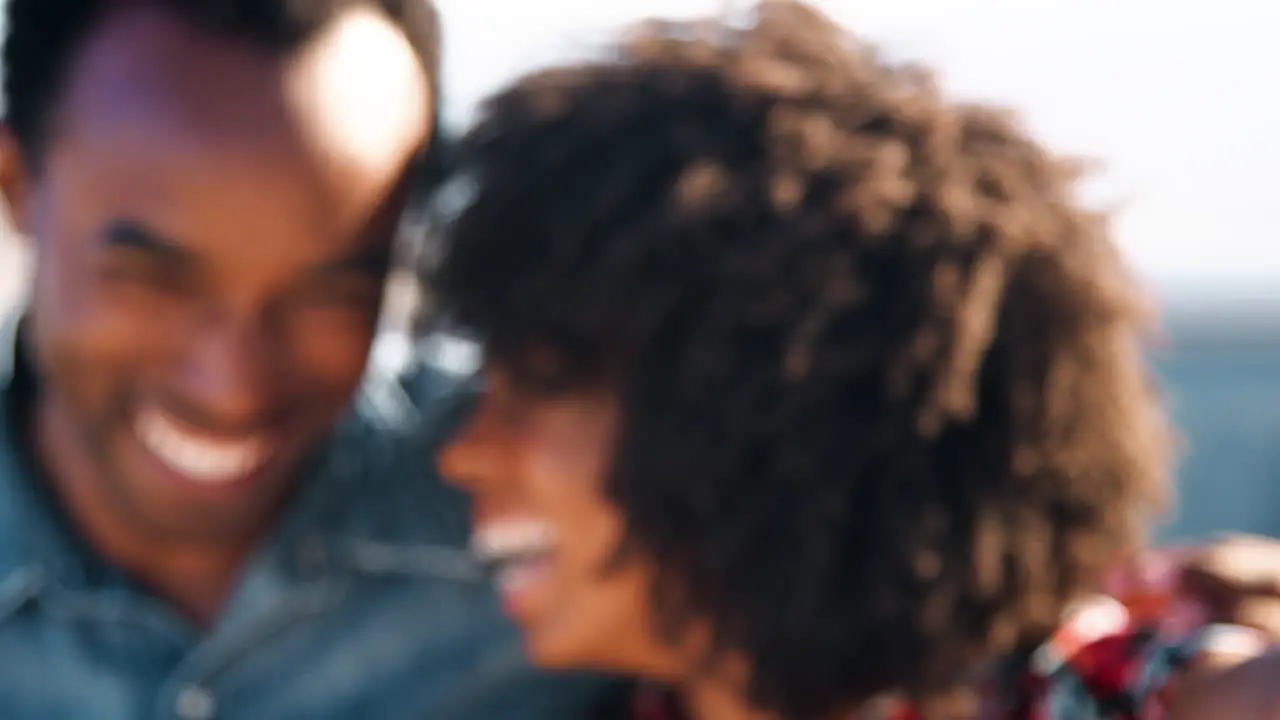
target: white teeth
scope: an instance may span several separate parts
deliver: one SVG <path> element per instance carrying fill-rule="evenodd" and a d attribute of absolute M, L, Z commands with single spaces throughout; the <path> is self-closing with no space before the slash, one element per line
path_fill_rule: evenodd
<path fill-rule="evenodd" d="M 518 562 L 502 566 L 495 572 L 494 581 L 499 591 L 505 595 L 511 595 L 520 594 L 532 587 L 542 578 L 545 571 L 544 565 L 537 561 L 530 562 Z"/>
<path fill-rule="evenodd" d="M 471 545 L 473 553 L 483 561 L 490 562 L 498 562 L 521 556 L 527 556 L 550 551 L 555 543 L 554 531 L 548 523 L 535 520 L 534 519 L 489 521 L 475 528 L 472 535 Z"/>
<path fill-rule="evenodd" d="M 198 483 L 212 485 L 230 482 L 247 475 L 266 458 L 266 444 L 258 438 L 235 441 L 212 440 L 193 436 L 179 428 L 159 411 L 150 410 L 139 413 L 135 425 L 137 435 L 150 452 L 178 473 Z"/>

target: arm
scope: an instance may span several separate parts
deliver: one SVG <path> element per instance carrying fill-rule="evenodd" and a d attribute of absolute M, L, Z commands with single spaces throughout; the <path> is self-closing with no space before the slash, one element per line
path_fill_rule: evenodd
<path fill-rule="evenodd" d="M 1220 669 L 1211 669 L 1187 678 L 1169 702 L 1169 720 L 1280 720 L 1280 655 L 1272 653 L 1242 664 Z"/>

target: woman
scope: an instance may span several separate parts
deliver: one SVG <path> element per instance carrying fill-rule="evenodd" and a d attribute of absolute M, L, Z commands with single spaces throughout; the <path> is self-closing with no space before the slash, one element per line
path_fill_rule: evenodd
<path fill-rule="evenodd" d="M 1137 548 L 1165 496 L 1170 434 L 1140 354 L 1143 309 L 1102 220 L 1075 203 L 1074 166 L 1048 153 L 1003 112 L 946 100 L 924 70 L 890 63 L 820 14 L 796 2 L 767 2 L 749 22 L 647 25 L 605 59 L 532 74 L 493 98 L 462 152 L 462 170 L 474 184 L 436 278 L 440 303 L 487 347 L 485 392 L 472 418 L 440 455 L 444 474 L 474 495 L 474 547 L 493 567 L 502 599 L 540 666 L 605 670 L 640 676 L 672 693 L 640 691 L 627 712 L 706 719 L 851 717 L 891 708 L 882 697 L 910 696 L 922 714 L 973 716 L 972 697 L 954 690 L 979 677 L 987 683 L 990 716 L 1032 718 L 1051 703 L 1074 720 L 1140 703 L 1113 674 L 1139 669 L 1163 676 L 1182 657 L 1151 654 L 1119 605 L 1088 601 L 1108 569 Z M 1053 695 L 1076 684 L 1099 692 Z"/>

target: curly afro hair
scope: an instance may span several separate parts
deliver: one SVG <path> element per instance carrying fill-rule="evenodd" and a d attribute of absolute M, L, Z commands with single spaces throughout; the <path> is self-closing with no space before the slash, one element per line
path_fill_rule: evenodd
<path fill-rule="evenodd" d="M 751 700 L 786 717 L 819 718 L 890 689 L 925 698 L 943 694 L 985 662 L 1042 640 L 1071 601 L 1098 588 L 1104 569 L 1138 547 L 1164 502 L 1171 454 L 1168 425 L 1141 351 L 1146 309 L 1111 240 L 1105 219 L 1083 208 L 1073 195 L 1082 164 L 1051 155 L 1002 110 L 947 100 L 925 69 L 893 63 L 813 9 L 796 2 L 764 2 L 748 22 L 647 23 L 600 59 L 536 72 L 491 98 L 457 157 L 471 187 L 433 281 L 443 310 L 486 345 L 488 362 L 515 374 L 534 391 L 554 394 L 602 386 L 617 389 L 623 408 L 618 450 L 606 490 L 629 523 L 625 551 L 651 558 L 660 572 L 654 607 L 674 633 L 695 617 L 715 624 L 715 654 L 747 658 Z"/>

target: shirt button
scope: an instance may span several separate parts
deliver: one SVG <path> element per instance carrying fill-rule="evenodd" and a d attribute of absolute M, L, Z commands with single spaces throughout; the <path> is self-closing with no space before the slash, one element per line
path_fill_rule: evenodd
<path fill-rule="evenodd" d="M 176 713 L 181 720 L 210 720 L 215 717 L 216 707 L 216 701 L 211 691 L 199 686 L 188 686 L 178 694 L 176 702 Z"/>

